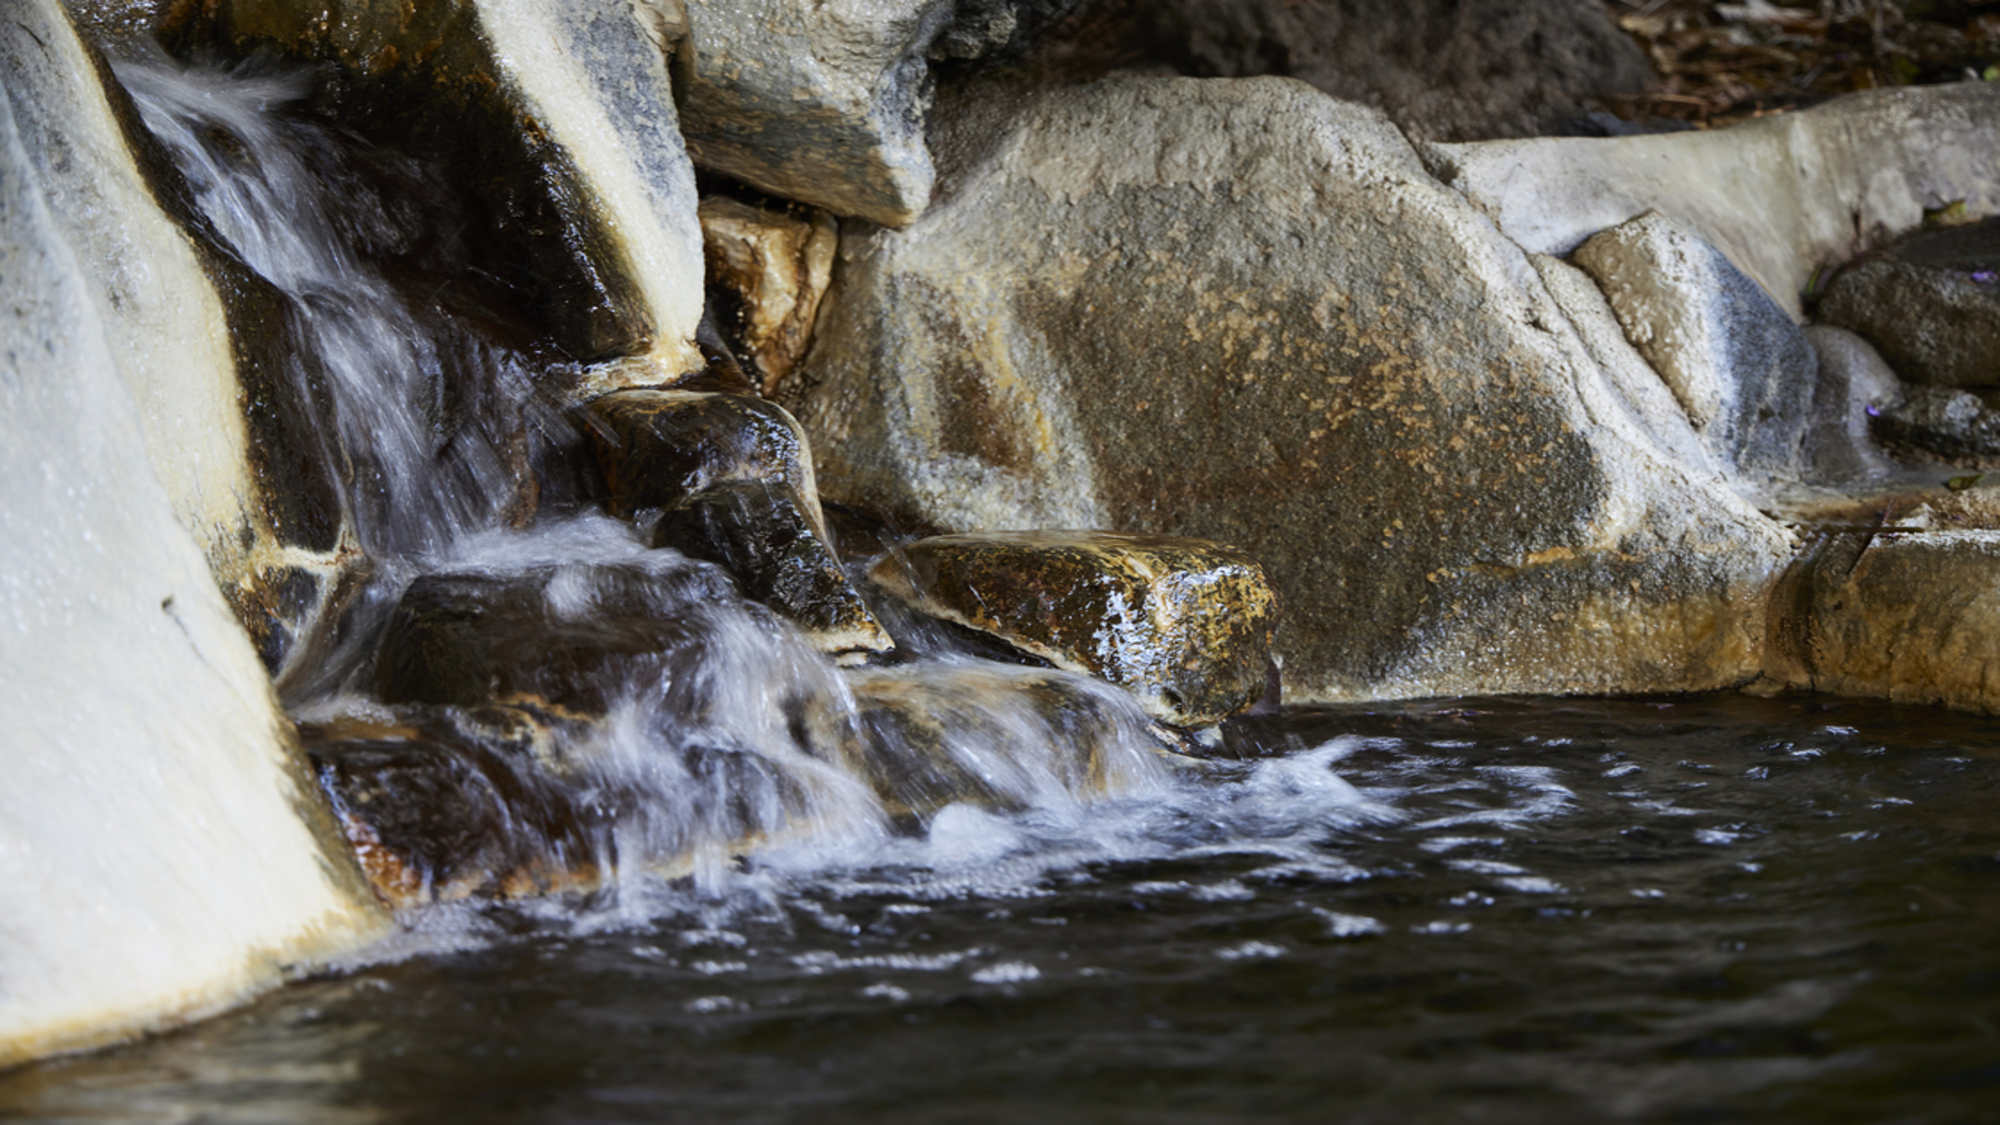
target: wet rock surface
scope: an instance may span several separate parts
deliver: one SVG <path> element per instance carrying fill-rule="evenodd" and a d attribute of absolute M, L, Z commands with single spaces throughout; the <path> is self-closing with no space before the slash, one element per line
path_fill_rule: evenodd
<path fill-rule="evenodd" d="M 1852 532 L 1825 536 L 1809 544 L 1775 592 L 1767 674 L 1782 682 L 1818 691 L 2000 713 L 2000 547 L 2000 530 L 1969 530 L 1913 534 Z"/>
<path fill-rule="evenodd" d="M 750 206 L 722 196 L 702 200 L 700 210 L 711 293 L 724 296 L 718 318 L 734 329 L 742 353 L 757 371 L 759 388 L 766 397 L 773 396 L 806 353 L 821 299 L 828 285 L 838 238 L 837 224 L 822 211 L 804 219 Z"/>
<path fill-rule="evenodd" d="M 716 641 L 708 625 L 693 611 L 706 602 L 735 600 L 727 577 L 704 565 L 666 571 L 646 567 L 578 564 L 505 575 L 475 573 L 426 575 L 412 583 L 399 602 L 379 644 L 374 675 L 376 694 L 386 702 L 472 707 L 492 703 L 526 706 L 569 718 L 601 715 L 620 700 L 685 694 L 689 677 L 702 667 Z"/>
<path fill-rule="evenodd" d="M 1761 477 L 1796 475 L 1816 382 L 1817 357 L 1800 328 L 1761 288 L 1691 230 L 1653 212 L 1591 237 L 1570 258 L 1591 275 L 1605 294 L 1628 338 L 1668 385 L 1717 461 Z"/>
<path fill-rule="evenodd" d="M 2000 220 L 1989 220 L 1922 231 L 1850 265 L 1833 278 L 1814 312 L 1820 322 L 1850 329 L 1871 342 L 1905 382 L 1948 387 L 2000 387 Z"/>
<path fill-rule="evenodd" d="M 669 507 L 715 484 L 733 481 L 770 481 L 788 486 L 807 506 L 808 520 L 817 527 L 821 522 L 805 432 L 783 407 L 744 395 L 699 391 L 636 389 L 612 393 L 588 404 L 589 432 L 608 487 L 607 508 L 624 519 Z"/>
<path fill-rule="evenodd" d="M 834 653 L 883 652 L 895 647 L 846 576 L 823 531 L 808 517 L 809 503 L 783 481 L 729 481 L 712 485 L 666 509 L 654 526 L 651 544 L 719 565 L 737 579 L 744 594 L 802 628 L 817 648 Z"/>
<path fill-rule="evenodd" d="M 1287 613 L 1278 641 L 1288 700 L 1509 691 L 1679 690 L 1733 684 L 1755 674 L 1764 588 L 1789 552 L 1787 537 L 1710 468 L 1691 466 L 1679 451 L 1695 437 L 1683 417 L 1676 441 L 1658 440 L 1595 358 L 1572 318 L 1588 311 L 1556 302 L 1525 255 L 1478 210 L 1431 178 L 1407 140 L 1381 116 L 1285 80 L 1124 80 L 1052 93 L 959 157 L 946 195 L 911 230 L 846 237 L 813 352 L 790 400 L 813 435 L 818 477 L 828 497 L 877 508 L 903 524 L 955 531 L 1015 527 L 1107 527 L 1236 543 L 1263 565 Z M 1596 328 L 1621 335 L 1600 301 Z"/>
<path fill-rule="evenodd" d="M 1207 541 L 1098 532 L 1041 532 L 948 535 L 920 540 L 882 558 L 869 572 L 874 582 L 926 613 L 993 636 L 1061 668 L 1098 676 L 1133 693 L 1150 714 L 1180 726 L 1211 724 L 1256 702 L 1264 690 L 1279 610 L 1260 566 L 1245 553 Z"/>

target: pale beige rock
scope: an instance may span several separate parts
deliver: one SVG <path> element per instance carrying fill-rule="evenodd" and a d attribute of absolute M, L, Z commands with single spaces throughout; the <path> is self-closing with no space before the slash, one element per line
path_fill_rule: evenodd
<path fill-rule="evenodd" d="M 133 254 L 89 223 L 111 217 L 56 214 L 81 198 L 43 180 L 50 153 L 30 154 L 30 140 L 78 162 L 99 161 L 103 139 L 84 129 L 50 140 L 47 122 L 90 122 L 93 90 L 70 85 L 91 66 L 52 0 L 22 0 L 0 22 L 7 81 L 0 93 L 0 376 L 0 703 L 9 719 L 0 765 L 0 1067 L 53 1051 L 92 1046 L 207 1014 L 280 982 L 285 971 L 353 949 L 387 924 L 332 831 L 259 660 L 223 601 L 196 541 L 178 520 L 193 497 L 166 488 L 223 466 L 161 465 L 144 429 L 148 411 L 208 409 L 201 370 L 164 365 L 177 336 L 163 335 L 158 368 L 134 362 L 136 330 L 100 312 L 107 257 L 131 272 L 170 258 L 146 227 L 155 213 L 125 197 Z M 200 306 L 200 294 L 161 294 L 150 287 L 173 278 L 110 277 L 136 287 L 148 317 Z M 199 319 L 187 326 L 194 347 L 211 327 Z"/>
<path fill-rule="evenodd" d="M 1780 682 L 1832 693 L 2000 713 L 2000 531 L 1970 530 L 1912 534 L 1845 534 L 1826 537 L 1812 544 L 1788 573 L 1774 596 L 1767 674 Z"/>
<path fill-rule="evenodd" d="M 699 211 L 711 284 L 723 286 L 736 296 L 740 321 L 738 328 L 750 364 L 756 369 L 763 395 L 773 397 L 809 348 L 813 324 L 828 284 L 838 241 L 838 225 L 824 212 L 814 212 L 809 221 L 754 207 L 726 197 L 711 197 L 701 202 Z"/>
<path fill-rule="evenodd" d="M 2000 84 L 1963 83 L 1852 94 L 1810 110 L 1771 116 L 1720 130 L 1615 138 L 1549 138 L 1422 146 L 1423 158 L 1443 181 L 1465 194 L 1504 234 L 1531 252 L 1564 256 L 1592 235 L 1653 210 L 1700 233 L 1796 318 L 1801 312 L 1801 295 L 1817 271 L 1920 225 L 1924 211 L 1962 200 L 1972 218 L 2000 212 Z"/>
<path fill-rule="evenodd" d="M 1697 439 L 1641 382 L 1602 298 L 1557 300 L 1534 262 L 1461 197 L 1432 179 L 1405 138 L 1379 115 L 1286 80 L 1118 80 L 1050 94 L 952 172 L 952 193 L 909 230 L 843 237 L 840 265 L 793 402 L 813 438 L 824 494 L 948 531 L 1090 526 L 1235 543 L 1263 564 L 1287 614 L 1278 640 L 1288 699 L 1352 699 L 1468 692 L 1674 690 L 1735 684 L 1757 672 L 1764 589 L 1789 552 L 1789 539 L 1708 465 L 1690 465 L 1675 452 Z M 1607 374 L 1592 348 L 1625 360 Z"/>

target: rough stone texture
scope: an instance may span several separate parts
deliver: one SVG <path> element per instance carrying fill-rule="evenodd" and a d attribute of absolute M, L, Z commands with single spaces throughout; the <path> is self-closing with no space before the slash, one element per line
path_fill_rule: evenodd
<path fill-rule="evenodd" d="M 772 194 L 892 226 L 908 225 L 930 201 L 934 172 L 924 141 L 925 86 L 930 55 L 972 57 L 1012 41 L 1026 16 L 1067 5 L 1041 0 L 822 0 L 808 5 L 792 0 L 685 0 L 690 36 L 681 101 L 688 146 L 698 164 L 740 179 Z"/>
<path fill-rule="evenodd" d="M 1120 46 L 1138 61 L 1162 61 L 1184 74 L 1202 77 L 1291 76 L 1337 97 L 1374 106 L 1413 135 L 1442 141 L 1562 132 L 1607 96 L 1640 93 L 1652 84 L 1653 74 L 1641 49 L 1594 0 L 1288 0 L 1112 0 L 1093 7 L 1125 11 L 1132 28 Z"/>
<path fill-rule="evenodd" d="M 1128 792 L 1160 779 L 1159 754 L 1170 746 L 1154 734 L 1130 697 L 1099 682 L 1059 671 L 945 665 L 914 669 L 874 672 L 851 681 L 862 747 L 861 767 L 890 816 L 927 823 L 937 811 L 960 801 L 1000 810 L 1084 801 L 1100 796 Z"/>
<path fill-rule="evenodd" d="M 692 168 L 683 145 L 658 23 L 630 0 L 477 0 L 416 4 L 390 0 L 361 0 L 332 7 L 314 0 L 214 0 L 167 8 L 162 18 L 162 37 L 185 51 L 215 50 L 238 55 L 260 50 L 330 64 L 329 83 L 320 96 L 340 117 L 413 153 L 443 161 L 458 181 L 481 184 L 497 227 L 489 237 L 494 269 L 525 294 L 527 305 L 560 347 L 581 361 L 627 360 L 607 368 L 587 389 L 695 370 L 703 363 L 692 341 L 702 312 L 702 253 Z"/>
<path fill-rule="evenodd" d="M 1238 545 L 1263 565 L 1287 613 L 1278 641 L 1288 699 L 1351 699 L 1465 692 L 1671 690 L 1732 684 L 1754 674 L 1763 630 L 1761 591 L 1789 551 L 1786 536 L 1704 467 L 1688 468 L 1673 450 L 1695 442 L 1691 429 L 1664 444 L 1596 361 L 1574 318 L 1593 316 L 1588 302 L 1557 303 L 1530 260 L 1464 200 L 1431 179 L 1404 137 L 1378 114 L 1284 79 L 1111 81 L 1049 95 L 951 173 L 951 193 L 910 230 L 847 238 L 797 401 L 829 496 L 947 531 L 1080 526 L 1209 538 Z M 1603 342 L 1620 334 L 1598 297 L 1589 338 Z"/>
<path fill-rule="evenodd" d="M 9 716 L 0 742 L 0 1068 L 52 1051 L 93 1046 L 206 1014 L 280 982 L 282 970 L 346 951 L 378 934 L 385 922 L 319 801 L 262 667 L 218 591 L 197 540 L 180 519 L 203 510 L 189 491 L 207 466 L 155 463 L 154 452 L 171 448 L 172 418 L 192 428 L 215 407 L 199 368 L 170 354 L 181 340 L 191 351 L 214 356 L 214 310 L 201 293 L 159 292 L 148 283 L 145 267 L 173 259 L 157 215 L 129 183 L 107 177 L 96 195 L 78 196 L 69 175 L 98 166 L 108 140 L 82 124 L 102 115 L 92 68 L 59 11 L 48 0 L 21 0 L 0 20 L 0 708 Z M 138 323 L 160 326 L 158 366 L 137 365 Z M 121 236 L 168 257 L 122 256 Z M 105 292 L 128 287 L 139 307 L 120 310 Z M 156 395 L 174 406 L 145 429 Z M 100 203 L 119 209 L 108 214 L 63 212 Z M 191 450 L 209 450 L 202 434 L 189 433 Z M 154 282 L 168 286 L 183 274 L 163 270 Z"/>
<path fill-rule="evenodd" d="M 635 389 L 613 393 L 589 403 L 588 428 L 609 490 L 607 506 L 612 513 L 628 519 L 676 505 L 685 498 L 717 484 L 732 481 L 782 482 L 801 500 L 809 525 L 823 536 L 824 521 L 818 503 L 807 437 L 799 424 L 783 407 L 744 395 L 702 391 Z"/>
<path fill-rule="evenodd" d="M 1958 387 L 2000 386 L 2000 221 L 1988 221 L 1919 232 L 1840 271 L 1813 312 L 1820 322 L 1850 329 L 1874 344 L 1903 380 L 1914 383 Z"/>
<path fill-rule="evenodd" d="M 1779 681 L 1820 691 L 2000 714 L 2000 532 L 1982 530 L 1906 535 L 1843 534 L 1824 537 L 1810 545 L 1774 592 L 1767 674 Z"/>
<path fill-rule="evenodd" d="M 1100 677 L 1133 693 L 1150 714 L 1180 726 L 1204 726 L 1247 708 L 1264 693 L 1278 609 L 1261 567 L 1242 552 L 1206 541 L 1098 532 L 1041 531 L 940 536 L 917 541 L 883 558 L 869 572 L 875 583 L 924 612 L 982 632 L 1064 669 Z"/>
<path fill-rule="evenodd" d="M 668 688 L 699 667 L 717 642 L 703 623 L 687 610 L 704 602 L 733 599 L 726 578 L 705 566 L 664 573 L 639 567 L 579 564 L 530 570 L 519 574 L 433 574 L 417 579 L 404 594 L 380 640 L 375 669 L 376 693 L 386 702 L 474 707 L 489 704 L 528 707 L 568 719 L 601 715 L 623 699 Z"/>
<path fill-rule="evenodd" d="M 1919 385 L 1906 387 L 1901 399 L 1880 406 L 1872 428 L 1881 440 L 1892 447 L 1950 458 L 1982 459 L 2000 454 L 2000 413 L 1988 407 L 1978 396 L 1948 387 Z"/>
<path fill-rule="evenodd" d="M 1807 111 L 1772 116 L 1720 130 L 1617 138 L 1556 138 L 1422 146 L 1423 157 L 1440 179 L 1463 192 L 1513 240 L 1531 252 L 1563 256 L 1596 233 L 1653 210 L 1688 227 L 1722 252 L 1796 318 L 1802 311 L 1801 297 L 1816 272 L 1919 226 L 1925 212 L 1962 200 L 1970 217 L 2000 213 L 2000 83 L 1961 83 L 1855 94 Z"/>
<path fill-rule="evenodd" d="M 1804 440 L 1804 458 L 1810 478 L 1836 485 L 1881 479 L 1892 466 L 1876 445 L 1872 432 L 1872 421 L 1884 406 L 1902 399 L 1902 384 L 1868 342 L 1843 329 L 1829 326 L 1809 326 L 1804 331 L 1818 358 L 1819 375 L 1812 424 Z"/>
<path fill-rule="evenodd" d="M 818 649 L 843 655 L 889 651 L 895 646 L 850 582 L 828 540 L 807 517 L 807 502 L 782 481 L 722 481 L 669 506 L 654 526 L 653 546 L 674 548 L 687 556 L 720 565 L 739 581 L 744 594 L 799 626 Z"/>
<path fill-rule="evenodd" d="M 1798 326 L 1763 290 L 1690 230 L 1651 212 L 1592 237 L 1575 251 L 1571 260 L 1589 273 L 1603 290 L 1628 339 L 1666 382 L 1717 461 L 1750 475 L 1766 478 L 1796 475 L 1816 381 L 1816 355 Z"/>
<path fill-rule="evenodd" d="M 723 319 L 731 320 L 745 357 L 756 370 L 761 393 L 772 398 L 806 353 L 820 303 L 828 284 L 838 241 L 838 225 L 824 212 L 814 212 L 809 221 L 750 206 L 725 197 L 703 199 L 699 214 L 705 241 L 709 283 L 727 293 L 734 308 L 718 313 Z"/>

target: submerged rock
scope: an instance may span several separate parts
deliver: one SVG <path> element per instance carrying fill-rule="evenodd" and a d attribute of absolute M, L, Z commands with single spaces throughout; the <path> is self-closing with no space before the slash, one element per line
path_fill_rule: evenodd
<path fill-rule="evenodd" d="M 1210 724 L 1253 705 L 1265 691 L 1278 607 L 1258 563 L 1239 551 L 1207 541 L 1098 532 L 1037 531 L 947 535 L 917 541 L 884 557 L 869 572 L 876 583 L 924 612 L 990 635 L 1066 670 L 1098 676 L 1131 692 L 1153 716 L 1184 727 Z"/>
<path fill-rule="evenodd" d="M 655 699 L 676 692 L 711 659 L 716 640 L 712 628 L 694 611 L 707 602 L 735 600 L 726 577 L 703 565 L 668 571 L 634 565 L 575 564 L 508 574 L 433 574 L 417 579 L 403 595 L 381 639 L 376 658 L 375 687 L 383 701 L 472 707 L 493 703 L 536 708 L 559 717 L 599 716 L 624 699 Z"/>
<path fill-rule="evenodd" d="M 636 389 L 609 394 L 588 404 L 589 430 L 608 488 L 607 508 L 623 519 L 665 509 L 713 485 L 734 481 L 770 481 L 788 486 L 803 503 L 806 516 L 814 527 L 822 526 L 806 434 L 793 417 L 779 405 L 744 395 L 699 391 Z"/>
<path fill-rule="evenodd" d="M 1765 589 L 1789 553 L 1788 537 L 1711 468 L 1682 455 L 1699 445 L 1684 416 L 1628 401 L 1626 380 L 1601 368 L 1576 318 L 1594 317 L 1590 338 L 1630 351 L 1605 305 L 1556 301 L 1529 258 L 1462 197 L 1432 179 L 1405 137 L 1380 115 L 1287 80 L 1124 79 L 1047 94 L 951 171 L 950 191 L 911 229 L 847 235 L 813 349 L 790 400 L 813 435 L 818 477 L 829 498 L 878 509 L 901 524 L 953 531 L 1014 527 L 1107 527 L 1236 543 L 1263 566 L 1288 616 L 1277 642 L 1288 700 L 1325 700 L 1474 692 L 1683 690 L 1735 684 L 1756 674 Z"/>
<path fill-rule="evenodd" d="M 1918 232 L 1886 250 L 1859 260 L 1835 275 L 1814 313 L 1821 322 L 1850 329 L 1871 342 L 1906 382 L 1951 387 L 2000 387 L 2000 219 Z"/>
<path fill-rule="evenodd" d="M 713 485 L 666 509 L 654 527 L 652 546 L 673 548 L 690 557 L 717 564 L 735 577 L 746 595 L 798 625 L 820 650 L 845 654 L 889 651 L 895 646 L 848 579 L 826 538 L 806 516 L 806 504 L 787 483 L 768 481 L 734 481 Z"/>
<path fill-rule="evenodd" d="M 1767 675 L 1782 682 L 1823 692 L 2000 713 L 2000 664 L 1994 639 L 2000 636 L 2000 530 L 1968 530 L 1922 534 L 1852 533 L 1824 536 L 1803 552 L 1775 593 Z"/>
<path fill-rule="evenodd" d="M 1670 388 L 1717 461 L 1766 478 L 1797 473 L 1802 438 L 1810 420 L 1817 370 L 1815 353 L 1792 318 L 1756 284 L 1692 231 L 1653 212 L 1591 237 L 1573 253 L 1572 261 L 1590 274 L 1604 292 L 1628 338 Z"/>
<path fill-rule="evenodd" d="M 710 285 L 730 295 L 741 349 L 757 372 L 761 393 L 772 397 L 806 353 L 821 299 L 828 285 L 838 238 L 837 224 L 823 212 L 814 212 L 809 221 L 757 208 L 723 197 L 703 199 L 699 211 L 705 242 Z"/>
<path fill-rule="evenodd" d="M 1152 731 L 1129 697 L 1098 682 L 1058 671 L 946 665 L 937 667 L 871 673 L 851 681 L 859 722 L 861 768 L 891 816 L 927 822 L 944 807 L 963 802 L 994 809 L 1019 809 L 1038 804 L 1069 803 L 1130 791 L 1160 776 L 1159 754 L 1170 746 Z"/>

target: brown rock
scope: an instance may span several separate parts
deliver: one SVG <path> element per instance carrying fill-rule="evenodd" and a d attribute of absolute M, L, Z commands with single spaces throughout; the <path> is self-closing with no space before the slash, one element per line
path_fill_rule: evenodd
<path fill-rule="evenodd" d="M 758 208 L 724 197 L 712 197 L 702 200 L 698 211 L 704 238 L 709 286 L 727 292 L 735 306 L 733 320 L 741 351 L 756 370 L 763 395 L 772 396 L 806 353 L 821 299 L 827 287 L 838 242 L 838 224 L 825 212 L 813 212 L 810 221 Z"/>
<path fill-rule="evenodd" d="M 1919 232 L 1880 254 L 1863 259 L 1836 276 L 1815 312 L 1822 322 L 1848 328 L 1873 343 L 1902 379 L 1915 383 L 1955 387 L 2000 386 L 2000 218 L 1982 222 Z"/>
<path fill-rule="evenodd" d="M 784 481 L 725 481 L 698 492 L 665 511 L 655 526 L 652 543 L 723 567 L 737 579 L 745 595 L 797 624 L 821 650 L 840 654 L 890 651 L 895 646 L 847 578 L 828 540 L 807 516 L 808 504 Z"/>
<path fill-rule="evenodd" d="M 877 583 L 924 612 L 994 636 L 1061 668 L 1098 676 L 1133 692 L 1150 714 L 1184 727 L 1209 724 L 1252 705 L 1264 691 L 1276 618 L 1276 601 L 1259 565 L 1240 551 L 1202 540 L 1096 532 L 1035 531 L 946 535 L 918 541 L 878 562 L 870 574 Z"/>
<path fill-rule="evenodd" d="M 729 481 L 768 481 L 785 483 L 800 497 L 808 522 L 815 528 L 823 527 L 805 434 L 789 413 L 777 405 L 743 395 L 673 390 L 640 389 L 615 392 L 592 401 L 587 408 L 590 434 L 609 490 L 608 508 L 625 519 L 670 507 L 712 485 Z"/>

